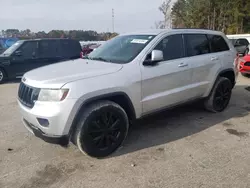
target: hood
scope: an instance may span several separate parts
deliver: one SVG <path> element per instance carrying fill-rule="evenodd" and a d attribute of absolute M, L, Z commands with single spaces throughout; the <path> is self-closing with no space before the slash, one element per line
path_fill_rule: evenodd
<path fill-rule="evenodd" d="M 250 54 L 246 55 L 242 58 L 246 61 L 250 61 Z"/>
<path fill-rule="evenodd" d="M 6 55 L 0 54 L 0 64 L 5 61 L 8 60 L 10 60 L 10 56 L 8 55 Z"/>
<path fill-rule="evenodd" d="M 123 66 L 119 64 L 109 63 L 84 59 L 75 59 L 77 60 L 67 61 L 46 66 L 36 69 L 26 73 L 23 77 L 23 81 L 27 84 L 34 87 L 47 88 L 60 88 L 67 83 L 82 79 L 86 79 L 89 78 L 113 73 L 119 71 Z"/>

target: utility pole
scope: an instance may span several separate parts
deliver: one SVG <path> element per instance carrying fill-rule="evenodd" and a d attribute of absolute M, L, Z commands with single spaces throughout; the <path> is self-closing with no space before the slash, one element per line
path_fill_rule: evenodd
<path fill-rule="evenodd" d="M 114 32 L 114 17 L 115 17 L 114 13 L 114 9 L 112 9 L 112 24 L 113 34 Z"/>

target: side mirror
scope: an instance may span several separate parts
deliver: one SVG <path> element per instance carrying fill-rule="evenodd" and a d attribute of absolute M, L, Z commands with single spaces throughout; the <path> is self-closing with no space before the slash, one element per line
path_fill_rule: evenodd
<path fill-rule="evenodd" d="M 150 59 L 146 59 L 143 63 L 143 65 L 147 66 L 151 66 L 155 65 L 159 62 L 164 60 L 163 53 L 163 51 L 159 50 L 153 50 L 150 55 Z"/>
<path fill-rule="evenodd" d="M 22 52 L 20 51 L 15 51 L 14 54 L 16 56 L 22 56 Z"/>

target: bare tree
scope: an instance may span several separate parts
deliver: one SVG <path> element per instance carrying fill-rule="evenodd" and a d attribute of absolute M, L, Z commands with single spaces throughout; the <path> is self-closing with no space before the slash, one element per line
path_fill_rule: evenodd
<path fill-rule="evenodd" d="M 172 26 L 171 11 L 171 4 L 172 0 L 165 0 L 161 6 L 160 5 L 159 10 L 163 13 L 164 17 L 164 21 L 159 22 L 160 28 L 171 28 Z"/>

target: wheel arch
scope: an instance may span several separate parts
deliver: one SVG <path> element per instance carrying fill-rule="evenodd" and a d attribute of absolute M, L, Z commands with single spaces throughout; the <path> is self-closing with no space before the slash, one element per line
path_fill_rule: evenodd
<path fill-rule="evenodd" d="M 235 78 L 236 77 L 235 74 L 234 70 L 231 68 L 230 69 L 226 69 L 220 72 L 217 77 L 215 81 L 220 77 L 224 77 L 229 79 L 231 82 L 233 87 L 234 87 L 236 83 Z"/>
<path fill-rule="evenodd" d="M 73 119 L 69 132 L 69 136 L 71 136 L 74 131 L 76 127 L 76 125 L 80 118 L 80 114 L 81 114 L 85 107 L 96 102 L 106 100 L 114 102 L 121 106 L 125 111 L 127 114 L 130 121 L 132 121 L 136 119 L 136 115 L 134 106 L 129 96 L 124 92 L 116 92 L 112 93 L 104 94 L 92 97 L 86 100 L 81 103 Z"/>
<path fill-rule="evenodd" d="M 0 69 L 2 69 L 6 77 L 7 79 L 8 77 L 8 76 L 7 72 L 4 67 L 0 65 Z"/>

